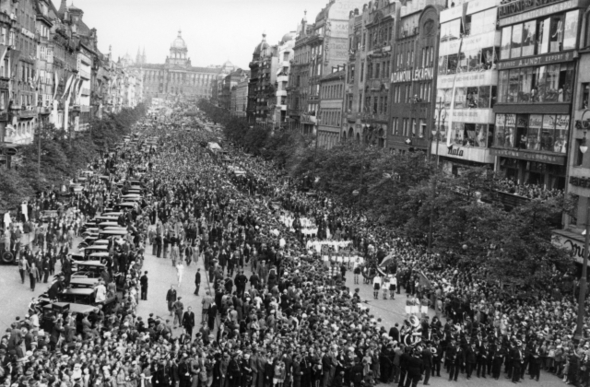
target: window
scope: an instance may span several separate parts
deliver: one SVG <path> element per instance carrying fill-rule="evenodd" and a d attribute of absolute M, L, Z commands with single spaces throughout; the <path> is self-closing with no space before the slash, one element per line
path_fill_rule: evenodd
<path fill-rule="evenodd" d="M 448 72 L 448 56 L 442 56 L 440 57 L 439 58 L 439 63 L 438 67 L 439 71 L 439 75 L 446 75 Z"/>
<path fill-rule="evenodd" d="M 555 116 L 549 115 L 544 115 L 542 120 L 541 141 L 541 150 L 546 151 L 553 151 L 554 140 L 555 120 Z"/>
<path fill-rule="evenodd" d="M 461 19 L 455 19 L 455 20 L 444 23 L 441 26 L 441 41 L 446 41 L 459 39 L 461 34 Z"/>
<path fill-rule="evenodd" d="M 564 35 L 564 17 L 562 14 L 557 16 L 553 16 L 546 20 L 550 22 L 549 52 L 558 52 L 562 50 L 563 41 Z M 574 39 L 575 41 L 575 34 Z"/>
<path fill-rule="evenodd" d="M 360 82 L 363 82 L 364 72 L 365 63 L 363 62 L 362 61 L 361 65 Z"/>
<path fill-rule="evenodd" d="M 536 21 L 532 21 L 524 23 L 523 27 L 522 36 L 522 55 L 523 57 L 527 56 L 531 56 L 535 54 L 535 38 L 537 25 Z"/>
<path fill-rule="evenodd" d="M 393 118 L 392 123 L 392 134 L 395 135 L 399 135 L 398 118 Z"/>
<path fill-rule="evenodd" d="M 517 58 L 521 56 L 521 52 L 522 34 L 523 24 L 513 25 L 512 29 L 511 56 L 509 57 L 513 58 Z"/>
<path fill-rule="evenodd" d="M 409 121 L 408 118 L 403 118 L 403 131 L 402 135 L 405 136 L 409 136 L 409 129 L 408 125 Z"/>
<path fill-rule="evenodd" d="M 511 26 L 507 27 L 504 27 L 502 30 L 501 46 L 500 57 L 502 59 L 509 59 L 510 57 L 510 52 L 512 28 Z"/>
<path fill-rule="evenodd" d="M 456 88 L 455 92 L 454 105 L 454 109 L 464 109 L 465 107 L 465 89 L 463 88 Z"/>

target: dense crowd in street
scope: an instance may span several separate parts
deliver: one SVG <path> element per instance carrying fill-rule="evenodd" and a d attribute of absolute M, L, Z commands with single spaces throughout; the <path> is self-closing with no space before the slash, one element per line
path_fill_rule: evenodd
<path fill-rule="evenodd" d="M 78 319 L 67 313 L 54 319 L 51 330 L 40 330 L 40 313 L 32 301 L 26 317 L 15 321 L 0 342 L 0 379 L 6 386 L 113 387 L 370 387 L 378 383 L 412 386 L 429 383 L 443 377 L 453 380 L 460 378 L 539 379 L 542 368 L 567 382 L 587 386 L 590 382 L 590 332 L 585 328 L 585 339 L 575 344 L 572 338 L 576 318 L 573 294 L 562 295 L 559 274 L 535 300 L 510 299 L 495 285 L 481 281 L 482 273 L 461 271 L 443 265 L 437 256 L 372 224 L 322 193 L 308 194 L 273 165 L 225 144 L 227 155 L 206 150 L 202 145 L 215 138 L 202 119 L 177 113 L 167 120 L 147 120 L 137 127 L 138 139 L 89 165 L 98 177 L 88 180 L 82 193 L 59 207 L 54 190 L 41 194 L 30 206 L 58 210 L 58 216 L 36 233 L 37 253 L 25 252 L 19 256 L 20 271 L 41 280 L 54 273 L 55 261 L 60 260 L 66 286 L 73 241 L 84 221 L 119 200 L 130 177 L 138 178 L 145 188 L 144 201 L 117 221 L 129 229 L 127 240 L 113 245 L 103 280 L 108 293 L 114 294 L 113 273 L 124 273 L 120 304 L 112 311 L 97 310 Z M 157 259 L 169 259 L 181 283 L 184 266 L 202 259 L 206 269 L 202 276 L 211 286 L 200 291 L 200 270 L 197 276 L 195 294 L 202 295 L 202 321 L 198 321 L 173 286 L 165 296 L 171 318 L 137 316 L 136 307 L 148 284 L 141 267 L 145 248 Z M 406 298 L 406 317 L 397 321 L 381 321 L 372 315 L 369 305 L 359 295 L 360 286 L 373 287 L 375 298 Z M 157 136 L 157 147 L 145 149 L 141 142 Z M 345 273 L 352 269 L 355 285 L 347 284 Z M 56 291 L 64 284 L 57 278 L 51 287 Z M 183 326 L 181 335 L 173 328 Z"/>
<path fill-rule="evenodd" d="M 546 185 L 542 186 L 538 184 L 522 184 L 518 181 L 506 178 L 496 182 L 495 189 L 499 191 L 531 199 L 541 198 L 539 199 L 558 198 L 562 198 L 565 192 L 561 189 L 548 189 Z"/>

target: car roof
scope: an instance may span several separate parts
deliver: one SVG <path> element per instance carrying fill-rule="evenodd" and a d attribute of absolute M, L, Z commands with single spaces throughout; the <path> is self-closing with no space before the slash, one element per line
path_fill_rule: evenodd
<path fill-rule="evenodd" d="M 82 296 L 90 295 L 94 293 L 94 289 L 88 288 L 67 288 L 63 293 L 63 294 L 74 295 L 84 295 Z"/>
<path fill-rule="evenodd" d="M 103 267 L 106 265 L 96 260 L 90 260 L 88 261 L 80 261 L 74 262 L 79 266 L 90 266 Z"/>

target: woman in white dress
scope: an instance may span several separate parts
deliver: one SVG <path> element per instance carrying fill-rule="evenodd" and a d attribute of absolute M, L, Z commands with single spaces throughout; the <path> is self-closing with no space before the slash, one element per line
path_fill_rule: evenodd
<path fill-rule="evenodd" d="M 183 262 L 178 262 L 178 263 L 176 266 L 178 282 L 178 287 L 180 288 L 182 280 L 183 273 L 184 271 L 184 267 L 182 263 Z"/>

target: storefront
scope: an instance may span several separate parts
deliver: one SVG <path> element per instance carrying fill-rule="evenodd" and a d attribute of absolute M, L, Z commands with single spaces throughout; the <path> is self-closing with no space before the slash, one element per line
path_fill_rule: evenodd
<path fill-rule="evenodd" d="M 542 185 L 548 189 L 564 189 L 566 184 L 566 158 L 570 136 L 572 100 L 574 95 L 579 28 L 581 24 L 582 8 L 589 4 L 588 0 L 553 1 L 547 2 L 521 0 L 499 7 L 499 25 L 501 29 L 501 40 L 497 95 L 497 102 L 494 107 L 496 119 L 492 154 L 498 156 L 496 169 L 503 172 L 517 183 Z"/>

